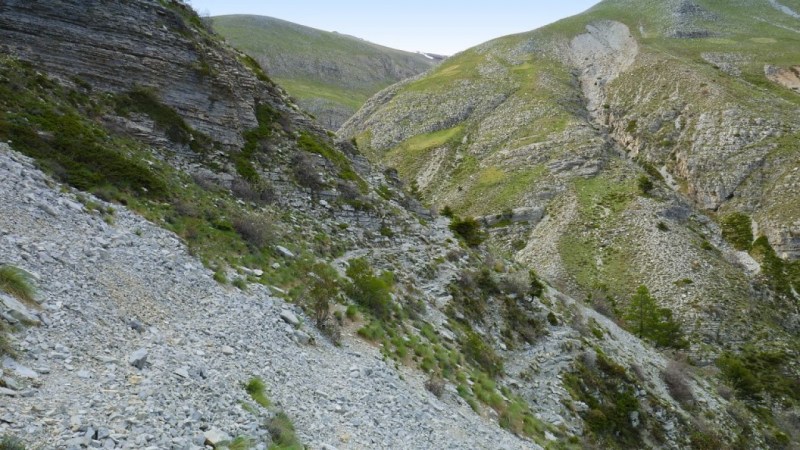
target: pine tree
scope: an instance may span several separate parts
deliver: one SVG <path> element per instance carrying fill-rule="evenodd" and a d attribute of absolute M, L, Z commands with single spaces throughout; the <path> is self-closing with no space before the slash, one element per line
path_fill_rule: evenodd
<path fill-rule="evenodd" d="M 649 340 L 658 346 L 666 347 L 685 348 L 688 344 L 682 335 L 679 323 L 674 321 L 671 310 L 659 307 L 646 286 L 640 285 L 633 297 L 632 297 L 624 318 L 635 334 L 640 338 Z"/>

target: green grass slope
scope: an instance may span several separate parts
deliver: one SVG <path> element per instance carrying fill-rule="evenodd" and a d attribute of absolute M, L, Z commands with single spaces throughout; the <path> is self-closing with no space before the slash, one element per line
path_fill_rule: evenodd
<path fill-rule="evenodd" d="M 371 96 L 382 89 L 401 80 L 422 73 L 434 65 L 436 61 L 422 55 L 388 48 L 353 37 L 333 32 L 327 32 L 268 17 L 243 15 L 218 16 L 212 19 L 214 29 L 235 46 L 255 58 L 267 71 L 278 82 L 326 127 L 336 129 Z"/>

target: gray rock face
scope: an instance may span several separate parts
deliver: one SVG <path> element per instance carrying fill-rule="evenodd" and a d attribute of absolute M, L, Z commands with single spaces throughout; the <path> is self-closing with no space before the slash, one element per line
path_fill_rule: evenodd
<path fill-rule="evenodd" d="M 18 58 L 34 62 L 61 79 L 70 80 L 77 77 L 104 91 L 123 92 L 138 86 L 151 87 L 158 91 L 163 101 L 183 115 L 192 127 L 207 134 L 228 148 L 239 148 L 243 143 L 241 132 L 257 125 L 254 114 L 254 104 L 265 95 L 250 73 L 228 54 L 216 51 L 214 46 L 197 47 L 197 30 L 185 28 L 180 18 L 181 10 L 188 7 L 173 1 L 138 0 L 133 2 L 107 2 L 96 0 L 70 0 L 44 1 L 10 0 L 0 3 L 0 40 Z M 206 72 L 214 72 L 215 83 L 203 82 Z M 224 86 L 237 86 L 234 91 Z"/>

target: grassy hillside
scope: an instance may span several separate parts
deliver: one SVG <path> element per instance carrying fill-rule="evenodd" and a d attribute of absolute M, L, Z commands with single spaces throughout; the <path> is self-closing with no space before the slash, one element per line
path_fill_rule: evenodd
<path fill-rule="evenodd" d="M 279 83 L 325 126 L 335 130 L 371 96 L 380 90 L 396 82 L 423 72 L 434 65 L 436 61 L 423 55 L 392 49 L 339 33 L 323 31 L 268 17 L 239 15 L 213 17 L 213 27 L 232 44 L 258 60 L 271 76 Z"/>

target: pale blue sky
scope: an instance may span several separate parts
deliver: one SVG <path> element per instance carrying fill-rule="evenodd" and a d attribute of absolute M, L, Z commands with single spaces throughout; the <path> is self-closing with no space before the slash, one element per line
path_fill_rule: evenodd
<path fill-rule="evenodd" d="M 497 37 L 531 30 L 566 17 L 582 12 L 599 0 L 495 0 L 477 2 L 472 0 L 404 0 L 389 2 L 367 0 L 190 0 L 191 5 L 201 13 L 206 12 L 212 15 L 239 14 L 252 14 L 270 16 L 328 31 L 334 31 L 359 37 L 378 44 L 409 51 L 423 51 L 449 55 Z"/>

